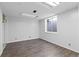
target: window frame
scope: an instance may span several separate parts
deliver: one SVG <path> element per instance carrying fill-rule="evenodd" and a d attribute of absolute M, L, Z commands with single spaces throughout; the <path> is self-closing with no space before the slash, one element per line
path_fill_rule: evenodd
<path fill-rule="evenodd" d="M 51 32 L 47 30 L 47 20 L 52 18 L 55 17 L 56 17 L 58 21 L 57 14 L 56 16 L 52 16 L 45 19 L 45 32 L 48 33 L 58 33 L 58 30 L 57 31 L 57 32 L 52 32 L 54 31 Z M 57 25 L 56 23 L 56 27 L 58 28 Z"/>

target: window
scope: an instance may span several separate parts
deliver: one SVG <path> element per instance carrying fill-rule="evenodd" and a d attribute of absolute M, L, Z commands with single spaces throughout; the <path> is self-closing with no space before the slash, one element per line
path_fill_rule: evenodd
<path fill-rule="evenodd" d="M 45 19 L 45 32 L 50 32 L 48 33 L 57 32 L 57 16 L 55 16 Z"/>

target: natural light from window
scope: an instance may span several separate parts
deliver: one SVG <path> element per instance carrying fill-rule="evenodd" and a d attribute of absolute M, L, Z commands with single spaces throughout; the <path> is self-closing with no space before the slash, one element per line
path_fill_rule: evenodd
<path fill-rule="evenodd" d="M 57 16 L 52 16 L 54 17 L 50 17 L 46 19 L 45 20 L 45 32 L 49 33 L 53 33 L 57 32 Z"/>

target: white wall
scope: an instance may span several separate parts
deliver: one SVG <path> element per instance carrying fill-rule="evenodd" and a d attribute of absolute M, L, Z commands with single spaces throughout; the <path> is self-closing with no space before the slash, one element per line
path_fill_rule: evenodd
<path fill-rule="evenodd" d="M 59 32 L 55 33 L 46 33 L 45 30 L 45 24 L 44 20 L 40 20 L 39 22 L 40 26 L 40 38 L 41 38 L 50 42 L 58 45 L 72 50 L 76 52 L 79 52 L 79 45 L 78 47 L 79 43 L 79 13 L 78 8 L 74 8 L 74 9 L 64 12 L 58 15 L 58 19 L 57 30 Z M 67 45 L 70 44 L 71 44 L 71 46 Z"/>
<path fill-rule="evenodd" d="M 4 38 L 4 24 L 2 22 L 3 18 L 2 20 L 2 13 L 0 9 L 0 56 L 2 54 L 3 50 Z"/>
<path fill-rule="evenodd" d="M 29 39 L 36 39 L 36 38 L 39 38 L 39 27 L 38 27 L 38 21 L 33 19 L 24 18 L 23 20 L 22 18 L 10 18 L 8 19 L 8 23 L 6 24 L 6 28 L 7 28 L 8 32 L 6 30 L 7 36 L 6 36 L 7 38 L 6 38 L 6 43 L 16 42 L 16 41 L 29 40 Z M 8 36 L 8 37 L 7 36 Z M 31 37 L 30 36 L 31 36 Z"/>

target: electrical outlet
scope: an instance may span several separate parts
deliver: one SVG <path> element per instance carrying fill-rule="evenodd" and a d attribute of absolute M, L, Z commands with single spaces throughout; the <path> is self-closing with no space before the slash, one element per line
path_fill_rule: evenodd
<path fill-rule="evenodd" d="M 16 40 L 17 40 L 16 36 L 15 39 Z"/>
<path fill-rule="evenodd" d="M 28 37 L 31 38 L 31 36 Z"/>
<path fill-rule="evenodd" d="M 68 46 L 71 46 L 71 43 L 69 43 Z"/>

